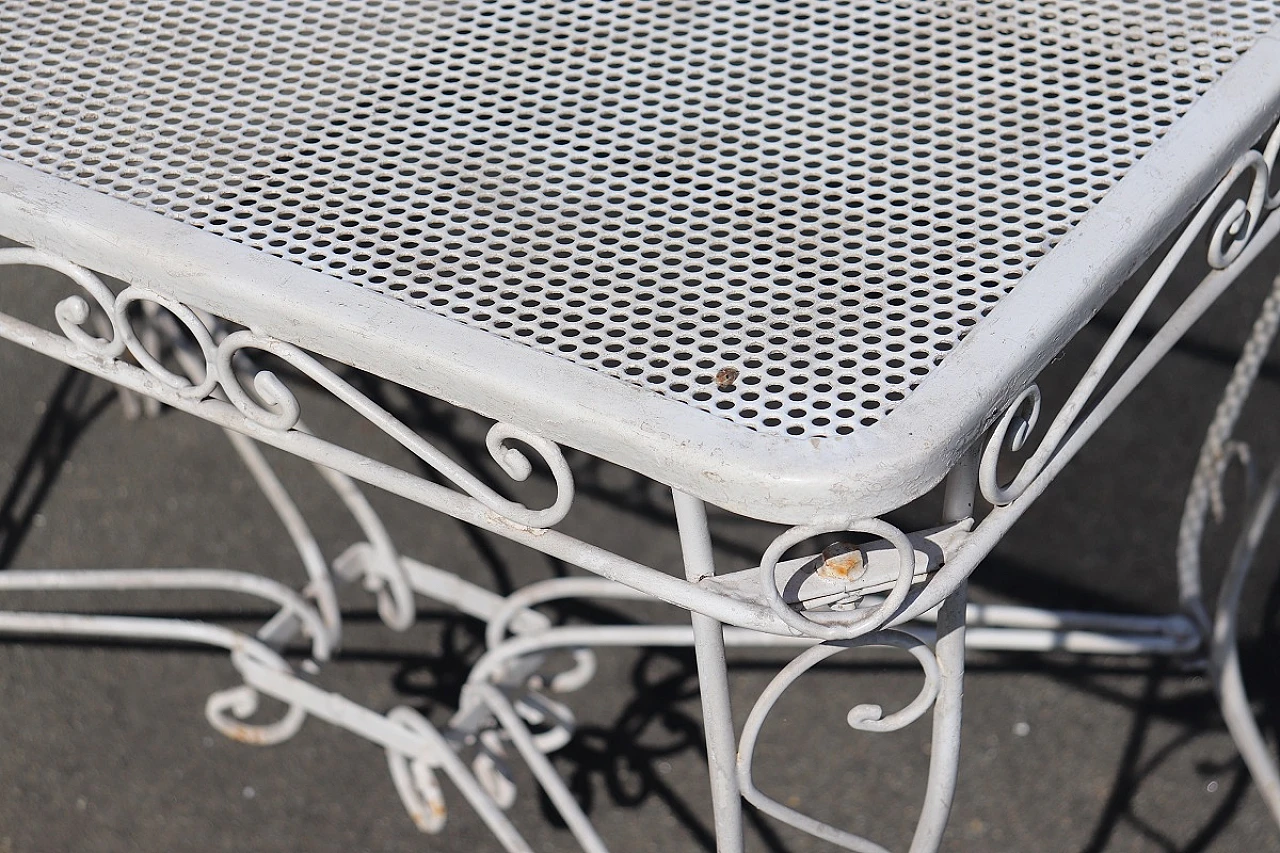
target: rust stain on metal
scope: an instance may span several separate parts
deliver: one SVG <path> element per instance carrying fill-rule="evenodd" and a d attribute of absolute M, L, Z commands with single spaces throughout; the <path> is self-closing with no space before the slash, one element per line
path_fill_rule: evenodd
<path fill-rule="evenodd" d="M 238 742 L 250 745 L 257 745 L 259 746 L 267 744 L 267 738 L 264 732 L 257 727 L 251 726 L 242 726 L 238 725 L 232 727 L 227 731 L 227 735 L 232 739 Z"/>
<path fill-rule="evenodd" d="M 410 813 L 411 818 L 418 829 L 422 832 L 431 834 L 435 834 L 439 832 L 441 827 L 435 819 L 441 817 L 435 814 L 435 809 L 431 808 L 432 816 L 428 816 L 418 809 Z"/>
<path fill-rule="evenodd" d="M 420 831 L 433 834 L 438 832 L 447 817 L 447 809 L 443 803 L 429 800 L 426 804 L 430 814 L 429 816 L 419 809 L 409 811 L 410 818 Z"/>
<path fill-rule="evenodd" d="M 723 367 L 716 373 L 714 381 L 718 389 L 722 390 L 726 390 L 732 387 L 740 375 L 738 369 L 731 367 Z"/>
<path fill-rule="evenodd" d="M 844 542 L 836 542 L 824 549 L 821 555 L 822 562 L 817 571 L 818 575 L 825 578 L 844 581 L 855 580 L 865 572 L 865 564 L 860 550 L 857 546 Z"/>

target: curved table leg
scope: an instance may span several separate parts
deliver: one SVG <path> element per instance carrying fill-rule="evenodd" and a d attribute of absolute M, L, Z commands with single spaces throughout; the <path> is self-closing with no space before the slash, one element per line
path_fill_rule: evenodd
<path fill-rule="evenodd" d="M 962 584 L 942 605 L 938 613 L 935 653 L 939 670 L 939 691 L 933 707 L 933 726 L 929 771 L 924 802 L 909 853 L 932 853 L 938 849 L 948 821 L 957 786 L 962 716 L 963 682 L 965 662 L 965 622 L 967 603 L 967 584 Z"/>
<path fill-rule="evenodd" d="M 911 853 L 930 853 L 938 848 L 947 824 L 957 785 L 961 733 L 967 603 L 967 583 L 962 583 L 944 602 L 938 610 L 935 650 L 940 676 L 939 694 L 934 704 L 930 767 L 924 802 L 911 847 Z M 955 522 L 972 516 L 977 492 L 980 448 L 975 446 L 948 476 L 944 493 L 943 522 Z"/>
<path fill-rule="evenodd" d="M 1209 513 L 1222 517 L 1221 480 L 1233 458 L 1241 460 L 1249 471 L 1249 491 L 1254 491 L 1254 477 L 1247 447 L 1230 436 L 1280 327 L 1280 276 L 1277 276 L 1218 406 L 1203 445 L 1184 510 L 1179 534 L 1178 565 L 1180 596 L 1185 610 L 1209 636 L 1210 672 L 1228 729 L 1276 822 L 1280 825 L 1280 772 L 1257 725 L 1244 688 L 1236 645 L 1238 612 L 1243 586 L 1261 538 L 1280 497 L 1280 466 L 1249 505 L 1244 526 L 1234 548 L 1211 624 L 1202 602 L 1200 545 Z"/>
<path fill-rule="evenodd" d="M 1214 624 L 1210 646 L 1210 670 L 1226 724 L 1238 749 L 1275 821 L 1280 825 L 1280 776 L 1268 745 L 1259 730 L 1247 697 L 1239 664 L 1236 636 L 1238 610 L 1244 583 L 1263 535 L 1280 499 L 1280 467 L 1276 467 L 1251 509 L 1244 528 L 1233 552 L 1231 564 L 1223 583 L 1214 617 Z"/>

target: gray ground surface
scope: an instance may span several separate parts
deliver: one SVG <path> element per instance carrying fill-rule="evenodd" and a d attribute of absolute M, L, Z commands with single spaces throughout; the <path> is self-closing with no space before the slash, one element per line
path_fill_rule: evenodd
<path fill-rule="evenodd" d="M 444 835 L 420 836 L 404 815 L 377 747 L 314 720 L 282 747 L 255 748 L 228 741 L 210 730 L 201 713 L 207 694 L 235 683 L 225 655 L 168 647 L 32 641 L 0 645 L 0 851 L 209 851 L 497 850 L 455 790 Z M 944 849 L 952 851 L 1250 851 L 1280 848 L 1199 674 L 1167 662 L 975 654 L 967 687 L 961 786 Z M 8 344 L 0 348 L 0 478 L 0 567 L 232 566 L 301 583 L 302 569 L 271 512 L 217 429 L 177 413 L 129 423 L 107 387 Z M 1254 274 L 1213 312 L 1107 427 L 974 577 L 979 599 L 1157 613 L 1173 606 L 1173 538 L 1201 435 L 1267 282 Z M 601 675 L 571 702 L 582 721 L 578 739 L 555 759 L 617 851 L 709 849 L 710 820 L 691 654 L 630 649 L 601 653 Z M 852 733 L 842 722 L 850 705 L 870 701 L 892 706 L 913 694 L 919 676 L 901 660 L 853 655 L 807 677 L 771 717 L 758 757 L 762 786 L 778 798 L 905 850 L 927 769 L 927 725 L 881 736 Z M 367 599 L 355 593 L 344 650 L 319 681 L 381 711 L 406 702 L 440 722 L 456 701 L 464 666 L 481 648 L 476 625 L 423 602 L 421 623 L 401 636 L 381 629 Z M 571 569 L 382 494 L 373 495 L 404 552 L 502 591 Z M 566 529 L 676 572 L 678 552 L 663 492 L 607 465 L 581 467 L 581 499 Z M 1249 588 L 1242 650 L 1259 712 L 1270 726 L 1280 708 L 1274 656 L 1277 558 L 1269 548 Z M 233 597 L 180 595 L 97 600 L 66 595 L 59 605 L 210 618 L 249 631 L 267 612 Z M 332 557 L 357 533 L 312 471 L 273 453 Z M 303 389 L 304 412 L 317 431 L 411 466 L 409 457 L 319 393 Z M 482 456 L 472 424 L 393 394 L 387 401 L 463 459 Z M 539 850 L 574 849 L 526 774 L 513 818 Z M 724 568 L 752 566 L 771 529 L 718 514 L 712 521 Z M 1276 458 L 1270 427 L 1280 406 L 1280 372 L 1270 363 L 1243 427 L 1263 461 Z M 732 680 L 739 723 L 784 657 L 737 653 Z M 1051 411 L 1119 314 L 1105 311 L 1044 385 Z M 29 318 L 48 317 L 56 288 L 22 273 L 7 278 L 0 308 Z M 752 851 L 808 851 L 823 845 L 755 815 L 747 826 Z M 896 517 L 904 525 L 927 526 L 938 510 L 936 495 Z M 618 609 L 572 610 L 565 619 L 604 618 Z M 646 619 L 680 618 L 657 607 L 625 611 Z M 1215 532 L 1207 549 L 1221 555 L 1229 536 Z M 54 605 L 14 596 L 4 607 Z"/>

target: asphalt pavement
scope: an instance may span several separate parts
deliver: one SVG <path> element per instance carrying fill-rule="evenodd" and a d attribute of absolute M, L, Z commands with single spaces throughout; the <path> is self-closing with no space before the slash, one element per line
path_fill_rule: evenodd
<path fill-rule="evenodd" d="M 404 813 L 378 747 L 314 719 L 286 744 L 263 748 L 233 742 L 213 732 L 202 716 L 207 695 L 237 683 L 225 653 L 159 644 L 26 640 L 0 644 L 0 853 L 72 851 L 486 851 L 499 849 L 457 791 L 446 785 L 449 821 L 440 836 L 421 835 Z M 944 851 L 1280 851 L 1280 837 L 1235 753 L 1203 674 L 1182 661 L 982 653 L 971 656 L 959 788 Z M 131 422 L 110 387 L 6 343 L 0 355 L 0 569 L 217 566 L 254 571 L 300 586 L 304 571 L 279 522 L 216 427 L 173 411 Z M 1270 279 L 1262 269 L 1247 275 L 1152 375 L 973 577 L 974 599 L 1148 613 L 1176 607 L 1172 556 L 1182 502 L 1205 427 Z M 616 852 L 711 850 L 711 823 L 693 657 L 685 651 L 629 649 L 601 651 L 598 677 L 568 701 L 580 719 L 578 735 L 554 760 Z M 804 679 L 770 717 L 757 757 L 759 786 L 781 801 L 873 838 L 891 849 L 906 849 L 928 770 L 928 721 L 887 736 L 852 732 L 843 717 L 855 703 L 904 703 L 918 687 L 918 671 L 895 655 L 847 653 Z M 316 681 L 381 712 L 404 703 L 444 722 L 483 640 L 478 624 L 423 600 L 418 625 L 400 635 L 381 627 L 368 596 L 350 589 L 345 645 Z M 574 456 L 581 496 L 564 529 L 676 573 L 680 564 L 670 501 L 661 488 L 614 467 Z M 398 499 L 370 490 L 401 551 L 501 592 L 577 570 Z M 1280 679 L 1274 654 L 1279 558 L 1270 540 L 1247 589 L 1241 645 L 1247 680 L 1268 733 L 1280 718 Z M 235 596 L 185 594 L 8 596 L 3 606 L 138 613 L 208 619 L 252 632 L 270 612 Z M 456 457 L 484 468 L 481 424 L 430 402 L 358 377 L 366 389 Z M 330 557 L 358 538 L 358 530 L 313 470 L 271 452 Z M 315 431 L 412 469 L 414 460 L 318 390 L 296 382 L 305 416 Z M 1273 353 L 1241 426 L 1261 465 L 1277 459 L 1280 365 Z M 572 850 L 575 842 L 522 768 L 512 820 L 538 850 Z M 753 566 L 775 528 L 714 512 L 717 557 L 725 570 Z M 0 297 L 0 310 L 47 323 L 64 285 L 37 274 L 8 271 Z M 1119 317 L 1107 308 L 1043 382 L 1051 412 Z M 786 655 L 741 651 L 732 657 L 733 703 L 739 725 Z M 746 823 L 750 850 L 799 852 L 829 848 L 753 812 Z M 672 609 L 605 604 L 552 611 L 569 622 L 624 618 L 681 621 Z M 1240 480 L 1227 481 L 1227 519 L 1206 542 L 1212 590 L 1238 518 Z M 939 497 L 932 495 L 893 517 L 903 526 L 926 527 L 938 516 Z M 1141 342 L 1174 303 L 1171 291 L 1137 331 Z"/>

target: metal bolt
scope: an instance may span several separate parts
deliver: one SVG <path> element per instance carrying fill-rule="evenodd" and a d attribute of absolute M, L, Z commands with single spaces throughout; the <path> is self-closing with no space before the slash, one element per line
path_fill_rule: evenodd
<path fill-rule="evenodd" d="M 855 545 L 845 542 L 835 542 L 824 549 L 821 554 L 822 562 L 817 572 L 821 577 L 837 580 L 849 581 L 858 579 L 865 571 L 865 566 L 860 549 Z"/>

